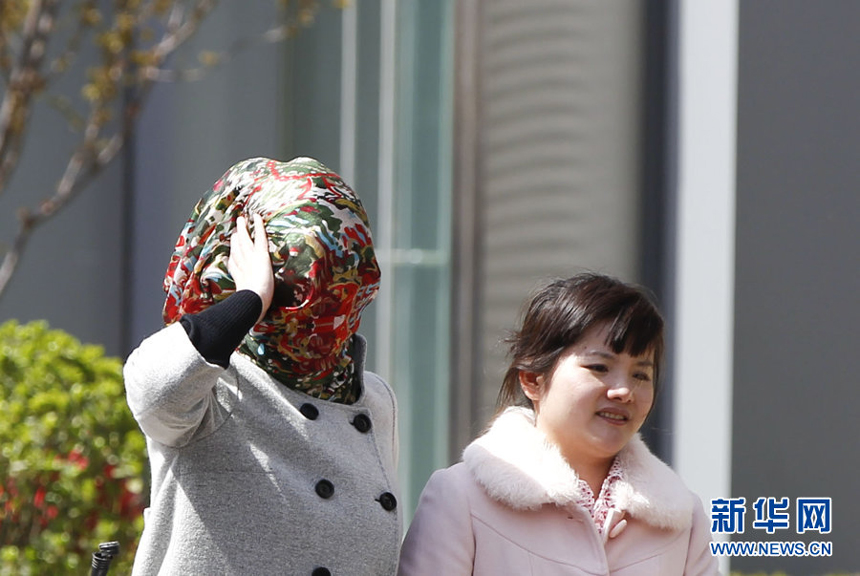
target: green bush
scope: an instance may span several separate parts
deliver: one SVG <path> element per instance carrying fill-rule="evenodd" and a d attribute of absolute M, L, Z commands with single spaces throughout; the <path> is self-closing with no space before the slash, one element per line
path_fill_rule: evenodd
<path fill-rule="evenodd" d="M 83 344 L 63 331 L 49 329 L 44 321 L 23 325 L 10 321 L 0 325 L 0 467 L 0 574 L 83 574 L 89 571 L 91 556 L 100 542 L 117 540 L 121 545 L 120 553 L 109 572 L 127 575 L 142 526 L 142 509 L 146 494 L 146 462 L 145 441 L 125 402 L 120 359 L 105 356 L 101 347 Z"/>

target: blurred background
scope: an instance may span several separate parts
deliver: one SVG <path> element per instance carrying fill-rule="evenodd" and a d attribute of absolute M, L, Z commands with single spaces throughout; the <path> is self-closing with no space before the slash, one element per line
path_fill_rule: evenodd
<path fill-rule="evenodd" d="M 737 497 L 832 497 L 833 529 L 828 535 L 751 531 L 751 507 L 746 532 L 733 540 L 831 541 L 834 555 L 824 558 L 733 558 L 731 569 L 809 574 L 860 570 L 860 507 L 852 478 L 860 466 L 857 375 L 860 371 L 860 237 L 860 113 L 860 3 L 844 0 L 654 0 L 354 0 L 348 3 L 319 2 L 313 18 L 294 38 L 252 46 L 193 81 L 156 83 L 141 109 L 136 131 L 113 162 L 72 201 L 36 231 L 0 303 L 0 321 L 41 319 L 122 359 L 161 324 L 162 279 L 177 236 L 197 200 L 234 162 L 251 157 L 315 156 L 354 186 L 368 210 L 383 276 L 381 294 L 363 317 L 362 331 L 370 340 L 369 366 L 394 385 L 400 404 L 402 497 L 407 522 L 431 471 L 449 465 L 488 421 L 506 364 L 503 342 L 530 291 L 549 278 L 595 269 L 653 289 L 670 326 L 667 368 L 657 410 L 643 432 L 655 452 L 668 461 L 703 499 Z M 37 103 L 18 170 L 0 199 L 0 256 L 11 246 L 19 206 L 32 206 L 54 189 L 76 138 L 44 103 Z M 222 49 L 271 25 L 271 3 L 224 1 L 172 57 L 175 68 L 197 65 L 201 51 Z M 60 84 L 54 90 L 76 92 L 81 86 Z"/>

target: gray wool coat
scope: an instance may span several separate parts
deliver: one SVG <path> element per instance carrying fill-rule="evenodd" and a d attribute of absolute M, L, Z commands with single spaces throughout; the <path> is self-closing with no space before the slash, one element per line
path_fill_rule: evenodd
<path fill-rule="evenodd" d="M 145 513 L 145 526 L 135 558 L 134 574 L 375 575 L 395 574 L 402 527 L 396 496 L 396 403 L 390 387 L 375 374 L 363 371 L 365 342 L 357 335 L 356 372 L 363 375 L 361 397 L 351 405 L 322 401 L 284 387 L 242 355 L 234 353 L 227 369 L 205 362 L 177 322 L 148 337 L 130 356 L 124 369 L 128 404 L 146 436 L 152 476 L 150 507 Z"/>

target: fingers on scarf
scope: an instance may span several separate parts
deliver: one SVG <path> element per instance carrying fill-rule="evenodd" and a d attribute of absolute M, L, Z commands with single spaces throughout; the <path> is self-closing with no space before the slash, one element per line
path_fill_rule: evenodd
<path fill-rule="evenodd" d="M 268 255 L 268 241 L 264 223 L 262 216 L 258 213 L 253 213 L 254 227 L 254 237 L 253 241 L 256 250 L 260 252 L 266 252 Z M 247 225 L 246 230 L 247 232 Z"/>

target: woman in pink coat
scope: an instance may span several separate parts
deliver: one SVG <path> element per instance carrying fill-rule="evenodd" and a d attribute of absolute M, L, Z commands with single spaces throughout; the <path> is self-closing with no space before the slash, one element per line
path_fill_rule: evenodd
<path fill-rule="evenodd" d="M 423 492 L 402 548 L 399 573 L 404 576 L 468 575 L 640 575 L 657 576 L 717 574 L 717 564 L 709 549 L 710 533 L 701 502 L 669 467 L 652 454 L 637 434 L 653 405 L 663 348 L 663 319 L 645 291 L 603 275 L 583 274 L 548 284 L 533 297 L 525 313 L 521 329 L 509 339 L 511 362 L 499 394 L 500 411 L 486 432 L 465 449 L 461 463 L 433 474 Z"/>

